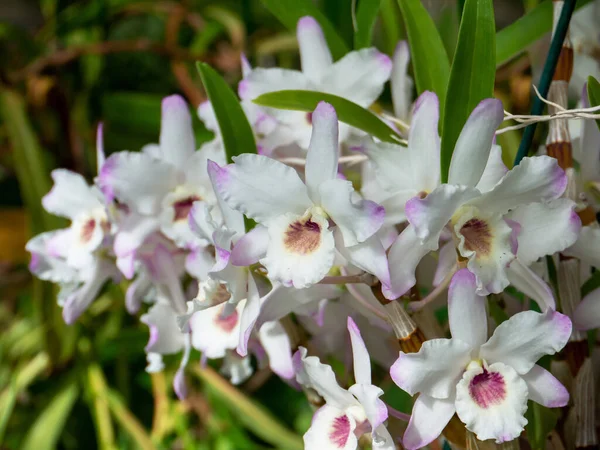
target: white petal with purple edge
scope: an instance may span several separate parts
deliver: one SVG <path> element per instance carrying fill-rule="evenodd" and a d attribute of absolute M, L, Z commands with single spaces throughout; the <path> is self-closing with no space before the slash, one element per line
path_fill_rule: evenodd
<path fill-rule="evenodd" d="M 450 164 L 448 179 L 449 184 L 469 186 L 474 187 L 479 183 L 489 159 L 493 140 L 496 130 L 504 118 L 503 106 L 500 100 L 487 98 L 481 101 L 472 112 L 466 122 L 457 140 Z"/>
<path fill-rule="evenodd" d="M 506 174 L 508 170 L 502 159 L 502 150 L 500 146 L 493 144 L 488 160 L 483 173 L 476 187 L 480 192 L 484 193 L 490 191 Z"/>
<path fill-rule="evenodd" d="M 331 217 L 342 233 L 345 246 L 351 246 L 363 242 L 377 232 L 383 224 L 385 213 L 384 208 L 377 204 L 371 201 L 361 199 L 356 202 L 353 198 L 354 190 L 351 182 L 339 179 L 333 179 L 325 182 L 320 185 L 321 205 L 327 214 Z"/>
<path fill-rule="evenodd" d="M 408 225 L 398 237 L 391 247 L 388 254 L 388 262 L 390 273 L 390 288 L 383 287 L 382 292 L 387 299 L 393 300 L 401 296 L 414 286 L 416 282 L 415 273 L 417 266 L 423 257 L 430 252 L 437 249 L 438 241 L 431 240 L 423 244 L 416 235 L 413 225 Z"/>
<path fill-rule="evenodd" d="M 316 390 L 325 400 L 328 405 L 343 410 L 353 406 L 359 406 L 358 402 L 351 393 L 340 387 L 336 379 L 334 372 L 330 366 L 321 363 L 318 357 L 314 356 L 307 356 L 307 350 L 303 347 L 299 347 L 297 352 L 293 355 L 297 382 L 306 387 Z"/>
<path fill-rule="evenodd" d="M 149 309 L 147 313 L 141 316 L 140 321 L 148 326 L 150 330 L 150 338 L 146 348 L 146 352 L 153 353 L 158 353 L 163 355 L 177 353 L 184 349 L 185 343 L 186 335 L 177 328 L 176 313 L 170 305 L 161 300 Z"/>
<path fill-rule="evenodd" d="M 510 283 L 520 291 L 534 300 L 539 306 L 542 311 L 551 310 L 556 310 L 556 305 L 553 292 L 549 285 L 538 275 L 531 269 L 525 265 L 517 258 L 512 262 L 507 271 L 507 275 Z"/>
<path fill-rule="evenodd" d="M 527 386 L 529 399 L 548 408 L 555 408 L 567 406 L 569 399 L 569 394 L 566 388 L 550 372 L 536 364 L 527 374 L 521 375 Z"/>
<path fill-rule="evenodd" d="M 80 174 L 64 169 L 55 169 L 51 174 L 54 184 L 50 192 L 42 198 L 42 204 L 45 210 L 53 214 L 74 220 L 78 215 L 85 214 L 96 208 L 102 208 L 104 205 L 97 189 L 89 186 L 85 180 Z"/>
<path fill-rule="evenodd" d="M 433 283 L 434 287 L 439 285 L 448 275 L 457 262 L 457 256 L 455 244 L 453 241 L 449 241 L 443 245 L 439 251 L 438 262 L 434 276 Z"/>
<path fill-rule="evenodd" d="M 442 400 L 433 398 L 424 394 L 420 394 L 414 403 L 412 412 L 408 426 L 403 437 L 403 444 L 407 450 L 415 450 L 425 446 L 441 435 L 442 431 L 455 413 L 454 398 Z"/>
<path fill-rule="evenodd" d="M 475 189 L 462 186 L 457 186 L 444 184 L 438 187 L 424 198 L 415 197 L 406 203 L 405 211 L 408 220 L 414 228 L 416 234 L 422 241 L 429 240 L 438 240 L 442 230 L 450 220 L 460 206 L 477 197 L 481 194 Z"/>
<path fill-rule="evenodd" d="M 600 289 L 597 289 L 586 295 L 575 311 L 573 318 L 573 325 L 579 330 L 588 330 L 600 327 Z"/>
<path fill-rule="evenodd" d="M 305 173 L 305 178 L 310 198 L 316 204 L 320 204 L 320 194 L 319 187 L 323 182 L 336 178 L 338 167 L 338 122 L 336 112 L 332 105 L 324 102 L 320 102 L 312 114 L 312 122 L 313 126 L 311 140 L 306 158 Z"/>
<path fill-rule="evenodd" d="M 163 99 L 162 105 L 160 141 L 161 155 L 163 160 L 171 164 L 180 170 L 185 170 L 188 159 L 195 153 L 195 141 L 192 126 L 191 114 L 185 101 L 180 95 L 173 95 Z"/>
<path fill-rule="evenodd" d="M 502 214 L 521 205 L 550 200 L 560 197 L 567 185 L 567 179 L 564 171 L 559 167 L 556 158 L 545 156 L 525 157 L 519 165 L 510 170 L 493 189 L 470 203 L 482 209 Z"/>
<path fill-rule="evenodd" d="M 235 244 L 231 253 L 231 264 L 238 266 L 248 266 L 257 262 L 266 255 L 269 239 L 268 229 L 266 227 L 258 225 L 239 239 Z"/>
<path fill-rule="evenodd" d="M 436 188 L 440 181 L 439 163 L 440 159 L 440 138 L 438 134 L 439 108 L 439 102 L 437 96 L 433 92 L 425 91 L 420 95 L 415 104 L 408 140 L 408 150 L 402 149 L 400 151 L 408 152 L 410 163 L 409 169 L 412 173 L 413 183 L 411 187 L 418 192 L 430 192 Z"/>
<path fill-rule="evenodd" d="M 417 353 L 406 354 L 401 351 L 399 357 L 390 369 L 390 373 L 393 380 L 400 388 L 413 395 L 418 392 L 437 398 L 443 399 L 448 398 L 453 394 L 456 385 L 469 361 L 469 354 L 472 348 L 468 344 L 456 339 L 433 339 L 425 342 Z"/>
<path fill-rule="evenodd" d="M 391 84 L 392 100 L 394 108 L 394 112 L 397 117 L 403 120 L 409 119 L 411 105 L 412 93 L 414 83 L 412 79 L 408 74 L 408 67 L 410 60 L 410 51 L 407 41 L 399 41 L 394 52 L 392 73 L 390 79 Z"/>
<path fill-rule="evenodd" d="M 154 215 L 159 211 L 162 200 L 167 193 L 176 187 L 179 181 L 179 177 L 177 169 L 169 163 L 151 157 L 143 153 L 127 152 L 119 152 L 110 156 L 103 165 L 98 178 L 98 184 L 105 195 L 109 200 L 116 198 L 134 210 L 142 214 Z"/>
<path fill-rule="evenodd" d="M 575 202 L 566 198 L 561 198 L 545 203 L 537 203 L 521 206 L 508 213 L 506 217 L 518 223 L 521 227 L 518 237 L 518 249 L 517 256 L 522 263 L 528 266 L 540 257 L 557 253 L 574 244 L 578 237 L 581 227 L 581 221 L 575 211 Z"/>
<path fill-rule="evenodd" d="M 316 84 L 322 78 L 333 63 L 332 57 L 326 42 L 322 29 L 316 20 L 310 16 L 306 16 L 299 19 L 297 26 L 297 37 L 301 61 L 302 72 Z"/>
<path fill-rule="evenodd" d="M 572 327 L 570 319 L 566 316 L 555 311 L 549 310 L 543 314 L 532 311 L 527 311 L 516 314 L 498 326 L 489 340 L 480 348 L 480 357 L 489 363 L 500 362 L 509 365 L 522 375 L 530 371 L 537 361 L 544 355 L 551 355 L 561 350 L 566 344 L 570 336 Z"/>
<path fill-rule="evenodd" d="M 225 317 L 223 315 L 223 311 L 225 304 L 217 305 L 195 313 L 190 320 L 190 325 L 192 332 L 192 343 L 193 347 L 201 351 L 205 357 L 210 359 L 221 358 L 225 356 L 227 350 L 232 350 L 236 348 L 238 344 L 240 332 L 240 315 L 245 305 L 245 301 L 241 300 L 233 313 Z"/>
<path fill-rule="evenodd" d="M 263 347 L 269 358 L 269 365 L 272 371 L 283 379 L 292 379 L 295 375 L 292 359 L 292 355 L 290 338 L 282 325 L 277 321 L 266 322 L 259 328 L 259 339 Z"/>
<path fill-rule="evenodd" d="M 384 393 L 383 389 L 371 384 L 360 384 L 356 383 L 348 389 L 358 400 L 363 408 L 373 430 L 377 428 L 387 420 L 388 414 L 387 406 L 380 398 Z"/>
<path fill-rule="evenodd" d="M 593 225 L 581 227 L 580 234 L 576 242 L 570 247 L 563 252 L 566 255 L 578 257 L 582 261 L 595 267 L 600 268 L 600 227 Z"/>
<path fill-rule="evenodd" d="M 333 65 L 322 80 L 318 88 L 325 92 L 341 96 L 364 107 L 370 106 L 382 93 L 385 82 L 389 79 L 392 69 L 392 63 L 389 57 L 374 48 L 367 48 L 348 53 Z"/>
<path fill-rule="evenodd" d="M 211 175 L 215 189 L 230 207 L 239 211 L 260 223 L 268 222 L 288 212 L 303 214 L 312 204 L 308 196 L 306 187 L 294 169 L 279 162 L 264 156 L 249 154 L 243 154 L 235 158 L 235 164 L 230 164 L 215 171 L 214 175 Z"/>
<path fill-rule="evenodd" d="M 448 309 L 450 330 L 452 337 L 468 344 L 473 348 L 477 348 L 487 341 L 487 325 L 486 298 L 476 294 L 476 280 L 474 275 L 467 269 L 462 269 L 455 273 L 450 284 L 448 294 Z"/>
<path fill-rule="evenodd" d="M 347 322 L 348 331 L 350 335 L 353 355 L 353 362 L 355 382 L 360 384 L 371 385 L 371 365 L 368 351 L 363 340 L 359 329 L 351 317 L 348 317 Z"/>

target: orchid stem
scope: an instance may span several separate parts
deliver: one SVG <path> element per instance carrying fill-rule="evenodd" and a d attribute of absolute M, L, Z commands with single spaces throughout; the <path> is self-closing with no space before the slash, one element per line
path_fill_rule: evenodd
<path fill-rule="evenodd" d="M 386 405 L 388 410 L 389 415 L 403 421 L 408 422 L 409 422 L 411 416 L 409 414 L 403 413 L 388 405 Z"/>
<path fill-rule="evenodd" d="M 457 268 L 456 264 L 453 268 L 439 285 L 434 288 L 426 297 L 419 301 L 412 302 L 408 304 L 408 307 L 411 312 L 415 312 L 420 310 L 437 298 L 442 292 L 446 290 L 455 272 Z"/>

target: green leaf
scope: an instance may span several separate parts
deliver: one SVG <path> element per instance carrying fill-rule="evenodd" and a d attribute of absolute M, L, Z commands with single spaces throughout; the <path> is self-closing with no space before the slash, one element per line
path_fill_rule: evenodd
<path fill-rule="evenodd" d="M 499 65 L 503 64 L 527 49 L 533 43 L 551 31 L 553 12 L 552 1 L 543 1 L 526 14 L 511 24 L 499 31 L 496 36 L 496 64 Z M 579 0 L 576 5 L 576 10 L 593 0 Z"/>
<path fill-rule="evenodd" d="M 16 371 L 12 377 L 10 385 L 4 390 L 0 396 L 0 443 L 2 443 L 5 430 L 17 400 L 18 394 L 25 390 L 31 383 L 49 367 L 49 356 L 45 353 L 40 353 L 32 359 L 23 367 Z"/>
<path fill-rule="evenodd" d="M 51 450 L 56 448 L 64 426 L 78 397 L 79 391 L 75 379 L 59 391 L 59 392 L 42 412 L 27 432 L 24 443 L 21 448 L 23 450 Z"/>
<path fill-rule="evenodd" d="M 31 218 L 32 232 L 38 233 L 58 227 L 64 222 L 56 217 L 49 214 L 42 208 L 41 199 L 51 188 L 50 171 L 46 164 L 42 149 L 32 126 L 28 118 L 25 103 L 17 92 L 4 88 L 0 88 L 0 114 L 7 130 L 15 161 L 15 168 L 19 182 L 19 186 Z"/>
<path fill-rule="evenodd" d="M 390 127 L 372 112 L 350 101 L 332 94 L 328 94 L 320 92 L 299 90 L 284 90 L 264 94 L 254 99 L 254 103 L 264 106 L 281 109 L 313 112 L 320 101 L 324 101 L 329 103 L 335 108 L 339 120 L 347 124 L 364 131 L 383 141 L 398 144 L 401 138 L 396 131 Z"/>
<path fill-rule="evenodd" d="M 87 369 L 87 382 L 94 421 L 98 438 L 99 448 L 106 450 L 116 450 L 113 428 L 110 416 L 107 399 L 107 387 L 105 378 L 101 368 L 98 364 L 92 363 Z"/>
<path fill-rule="evenodd" d="M 257 153 L 256 145 L 253 132 L 239 101 L 236 95 L 222 77 L 213 69 L 208 64 L 199 62 L 197 68 L 200 74 L 205 89 L 213 107 L 219 126 L 224 145 L 227 161 L 231 163 L 233 157 L 245 153 Z"/>
<path fill-rule="evenodd" d="M 440 107 L 443 111 L 443 104 L 446 94 L 450 72 L 449 60 L 442 41 L 434 22 L 420 0 L 398 0 L 407 31 L 416 86 L 418 95 L 428 90 L 436 93 L 440 101 Z"/>
<path fill-rule="evenodd" d="M 441 175 L 443 183 L 447 182 L 448 172 L 453 150 L 459 135 L 469 115 L 481 100 L 493 96 L 495 73 L 495 32 L 494 13 L 492 0 L 466 0 L 459 32 L 458 42 L 451 70 L 442 121 L 441 160 Z"/>
<path fill-rule="evenodd" d="M 210 367 L 202 368 L 197 364 L 191 369 L 205 384 L 231 411 L 246 427 L 263 440 L 279 448 L 292 450 L 296 449 L 301 450 L 303 446 L 302 438 L 289 430 L 284 426 L 262 406 L 243 394 L 240 390 L 233 386 Z"/>
<path fill-rule="evenodd" d="M 399 41 L 406 39 L 405 32 L 397 0 L 381 0 L 380 10 L 381 26 L 385 39 L 385 52 L 389 54 L 393 53 Z"/>
<path fill-rule="evenodd" d="M 359 49 L 368 47 L 371 45 L 373 30 L 381 4 L 381 0 L 359 0 L 356 16 L 356 28 L 354 38 L 354 45 L 355 49 Z"/>
<path fill-rule="evenodd" d="M 348 46 L 337 32 L 335 28 L 325 16 L 311 0 L 261 0 L 264 6 L 274 15 L 290 30 L 295 31 L 299 19 L 305 16 L 311 16 L 319 23 L 322 28 L 330 50 L 334 59 L 338 59 L 345 55 L 349 50 Z"/>
<path fill-rule="evenodd" d="M 143 450 L 154 450 L 155 447 L 151 440 L 150 436 L 146 432 L 144 428 L 139 422 L 137 418 L 127 408 L 117 393 L 110 389 L 107 389 L 106 396 L 109 408 L 114 417 L 116 422 L 121 426 L 137 445 L 137 446 Z"/>
<path fill-rule="evenodd" d="M 559 414 L 558 410 L 547 408 L 535 402 L 529 401 L 528 404 L 528 408 L 525 416 L 528 420 L 526 427 L 527 438 L 531 446 L 532 450 L 542 450 L 546 448 L 546 437 L 555 427 L 557 423 Z"/>
<path fill-rule="evenodd" d="M 590 107 L 600 106 L 600 83 L 593 77 L 589 75 L 587 85 L 587 91 Z M 597 119 L 596 122 L 600 129 L 600 119 Z"/>

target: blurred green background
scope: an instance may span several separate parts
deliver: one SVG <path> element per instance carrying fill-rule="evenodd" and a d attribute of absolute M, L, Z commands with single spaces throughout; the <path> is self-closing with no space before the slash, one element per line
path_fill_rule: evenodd
<path fill-rule="evenodd" d="M 192 395 L 184 402 L 176 401 L 170 384 L 178 361 L 166 359 L 168 369 L 163 374 L 146 374 L 144 347 L 148 338 L 147 328 L 124 310 L 123 295 L 126 285 L 108 287 L 76 325 L 65 326 L 56 302 L 56 287 L 33 279 L 27 269 L 28 257 L 23 247 L 31 235 L 67 224 L 41 210 L 40 199 L 51 187 L 49 172 L 55 167 L 64 167 L 82 173 L 91 181 L 95 174 L 95 135 L 98 122 L 104 122 L 106 151 L 135 150 L 158 140 L 161 98 L 179 92 L 195 107 L 206 98 L 193 63 L 200 59 L 213 65 L 234 86 L 240 78 L 240 56 L 243 51 L 254 66 L 299 67 L 295 31 L 285 28 L 260 0 L 193 0 L 171 1 L 99 0 L 84 1 L 46 0 L 1 0 L 0 11 L 0 449 L 144 448 L 225 449 L 302 448 L 302 435 L 310 424 L 312 410 L 302 393 L 290 388 L 264 368 L 239 388 L 230 386 L 213 368 L 201 369 L 194 354 L 187 373 Z M 497 94 L 513 112 L 525 112 L 529 104 L 529 65 L 520 58 L 497 73 Z M 374 44 L 389 55 L 405 33 L 396 0 L 381 0 L 373 38 Z M 456 41 L 461 1 L 424 0 L 439 29 L 448 53 L 452 55 Z M 350 49 L 353 45 L 353 0 L 323 0 L 315 3 L 337 30 Z M 537 0 L 496 2 L 497 30 L 513 21 L 538 4 Z M 388 379 L 382 384 L 389 402 L 403 411 L 411 406 Z M 507 133 L 502 137 L 506 152 L 514 155 L 520 134 Z M 198 144 L 212 135 L 196 120 Z"/>

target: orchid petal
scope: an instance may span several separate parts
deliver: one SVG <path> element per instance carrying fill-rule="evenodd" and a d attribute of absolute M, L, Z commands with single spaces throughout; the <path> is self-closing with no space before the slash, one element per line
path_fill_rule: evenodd
<path fill-rule="evenodd" d="M 357 400 L 347 391 L 339 386 L 332 368 L 328 365 L 322 364 L 317 356 L 307 356 L 307 350 L 303 347 L 299 347 L 298 351 L 293 355 L 294 367 L 296 371 L 296 379 L 298 383 L 305 387 L 314 389 L 323 397 L 328 405 L 343 410 L 352 406 L 358 405 Z"/>
<path fill-rule="evenodd" d="M 587 295 L 586 295 L 574 312 L 573 321 L 575 328 L 579 330 L 588 330 L 598 328 L 600 327 L 600 289 L 596 289 Z"/>
<path fill-rule="evenodd" d="M 321 204 L 324 209 L 340 229 L 344 239 L 344 246 L 351 246 L 363 242 L 373 235 L 380 229 L 383 224 L 385 214 L 385 210 L 380 205 L 368 200 L 353 201 L 354 190 L 351 182 L 339 179 L 331 179 L 321 184 L 319 189 L 321 197 Z"/>
<path fill-rule="evenodd" d="M 441 435 L 442 431 L 451 419 L 455 412 L 454 399 L 437 399 L 421 393 L 414 403 L 412 412 L 408 426 L 403 437 L 403 445 L 408 450 L 415 450 L 425 446 Z"/>
<path fill-rule="evenodd" d="M 343 410 L 329 404 L 327 404 L 315 412 L 310 428 L 304 435 L 304 450 L 355 450 L 358 444 L 358 440 L 354 432 L 357 425 L 354 418 Z"/>
<path fill-rule="evenodd" d="M 259 225 L 241 237 L 234 246 L 231 253 L 231 264 L 238 266 L 249 266 L 256 263 L 266 255 L 269 239 L 268 228 Z"/>
<path fill-rule="evenodd" d="M 100 194 L 94 187 L 90 187 L 85 180 L 80 174 L 64 169 L 57 169 L 52 171 L 51 175 L 54 181 L 54 185 L 50 192 L 42 198 L 42 204 L 45 210 L 53 214 L 74 220 L 78 215 L 88 213 L 95 208 L 103 207 Z"/>
<path fill-rule="evenodd" d="M 438 262 L 434 276 L 433 283 L 432 283 L 434 287 L 440 285 L 446 278 L 450 273 L 452 269 L 456 266 L 457 261 L 457 257 L 455 244 L 453 241 L 449 241 L 441 247 L 439 253 Z"/>
<path fill-rule="evenodd" d="M 563 407 L 567 405 L 569 400 L 569 394 L 566 388 L 550 372 L 538 365 L 535 365 L 530 371 L 521 376 L 527 385 L 529 398 L 537 403 L 549 408 Z"/>
<path fill-rule="evenodd" d="M 349 391 L 357 398 L 364 410 L 368 420 L 371 425 L 372 430 L 376 429 L 386 421 L 388 417 L 388 412 L 386 404 L 379 398 L 385 393 L 382 389 L 369 383 L 365 384 L 357 383 L 350 387 Z"/>
<path fill-rule="evenodd" d="M 570 247 L 563 252 L 565 255 L 577 257 L 583 262 L 598 268 L 600 268 L 600 228 L 596 226 L 583 226 L 581 230 L 580 234 L 576 242 Z"/>
<path fill-rule="evenodd" d="M 493 189 L 469 203 L 479 208 L 502 214 L 521 205 L 550 200 L 560 197 L 567 185 L 567 179 L 564 171 L 559 167 L 556 158 L 545 156 L 525 157 L 519 165 L 510 170 Z"/>
<path fill-rule="evenodd" d="M 348 317 L 347 322 L 348 331 L 350 335 L 354 365 L 353 363 L 355 382 L 358 384 L 371 385 L 371 365 L 368 351 L 363 340 L 359 329 L 351 317 Z"/>
<path fill-rule="evenodd" d="M 393 57 L 393 64 L 392 73 L 390 79 L 391 85 L 392 99 L 395 116 L 403 120 L 408 120 L 410 113 L 411 101 L 414 82 L 408 74 L 408 67 L 410 60 L 410 51 L 407 41 L 400 41 L 396 46 Z"/>
<path fill-rule="evenodd" d="M 176 313 L 170 305 L 163 301 L 159 301 L 150 308 L 147 313 L 141 316 L 140 321 L 148 326 L 150 330 L 150 339 L 145 349 L 147 353 L 158 353 L 162 355 L 178 353 L 183 349 L 185 345 L 186 335 L 177 328 Z"/>
<path fill-rule="evenodd" d="M 455 213 L 458 208 L 470 200 L 476 198 L 481 194 L 475 189 L 463 186 L 457 186 L 444 184 L 439 186 L 432 192 L 424 198 L 415 197 L 407 202 L 405 210 L 408 220 L 413 225 L 416 234 L 422 241 L 429 240 L 439 240 L 440 233 Z"/>
<path fill-rule="evenodd" d="M 551 355 L 561 350 L 566 344 L 571 334 L 572 325 L 568 317 L 555 311 L 549 310 L 542 314 L 532 311 L 524 311 L 513 316 L 508 320 L 499 325 L 494 332 L 493 336 L 480 348 L 480 357 L 489 363 L 500 362 L 510 365 L 521 375 L 525 374 L 531 370 L 538 359 L 545 355 Z"/>
<path fill-rule="evenodd" d="M 292 379 L 295 375 L 292 359 L 291 344 L 289 336 L 282 325 L 277 321 L 266 322 L 259 328 L 259 339 L 263 347 L 269 358 L 269 366 L 274 373 L 287 380 Z"/>
<path fill-rule="evenodd" d="M 496 185 L 506 174 L 508 170 L 502 159 L 502 148 L 498 145 L 492 145 L 492 146 L 488 161 L 476 187 L 480 192 L 484 193 L 493 189 Z"/>
<path fill-rule="evenodd" d="M 470 345 L 457 339 L 432 339 L 423 343 L 419 352 L 406 354 L 402 352 L 391 368 L 390 373 L 393 380 L 400 388 L 412 395 L 418 392 L 440 399 L 449 398 L 453 393 L 456 385 L 469 361 L 469 354 L 472 348 Z"/>
<path fill-rule="evenodd" d="M 507 271 L 507 275 L 510 283 L 520 291 L 535 301 L 543 311 L 556 309 L 556 305 L 553 292 L 546 282 L 533 271 L 518 259 L 512 262 Z"/>
<path fill-rule="evenodd" d="M 437 249 L 438 242 L 434 240 L 422 243 L 415 233 L 415 229 L 412 225 L 408 225 L 397 238 L 390 248 L 388 256 L 389 258 L 388 262 L 390 273 L 390 287 L 383 286 L 383 293 L 386 298 L 392 300 L 397 298 L 405 293 L 416 284 L 416 280 L 415 273 L 417 266 L 423 257 L 430 252 Z"/>
<path fill-rule="evenodd" d="M 297 37 L 301 61 L 302 72 L 314 82 L 318 82 L 333 64 L 332 56 L 330 52 L 322 30 L 319 24 L 313 17 L 306 16 L 299 19 L 297 26 Z"/>
<path fill-rule="evenodd" d="M 467 269 L 462 269 L 455 273 L 450 284 L 448 294 L 448 304 L 449 322 L 451 334 L 454 339 L 458 339 L 476 349 L 487 341 L 487 327 L 486 298 L 476 294 L 476 277 Z"/>
<path fill-rule="evenodd" d="M 178 95 L 173 95 L 163 99 L 162 104 L 160 140 L 161 153 L 162 159 L 180 170 L 185 170 L 188 159 L 194 154 L 196 148 L 192 125 L 191 116 L 187 105 L 184 99 Z"/>
<path fill-rule="evenodd" d="M 578 237 L 581 227 L 581 221 L 575 211 L 575 202 L 566 198 L 561 198 L 545 203 L 535 203 L 521 206 L 510 212 L 506 217 L 518 223 L 521 227 L 518 237 L 518 249 L 517 256 L 524 265 L 528 266 L 541 257 L 562 251 L 574 244 Z"/>
<path fill-rule="evenodd" d="M 487 98 L 481 101 L 472 112 L 466 122 L 457 140 L 450 164 L 448 179 L 449 184 L 474 187 L 479 183 L 488 162 L 496 129 L 504 119 L 503 107 L 500 100 Z"/>
<path fill-rule="evenodd" d="M 418 192 L 424 191 L 429 192 L 433 190 L 438 186 L 440 179 L 439 163 L 440 159 L 440 138 L 438 132 L 439 110 L 439 100 L 434 92 L 424 91 L 419 97 L 415 103 L 408 139 L 408 149 L 403 151 L 408 152 L 410 160 L 410 167 L 413 183 L 412 188 Z"/>
<path fill-rule="evenodd" d="M 317 106 L 312 115 L 313 130 L 309 147 L 306 159 L 305 172 L 306 183 L 311 200 L 316 204 L 320 203 L 320 197 L 319 187 L 324 182 L 336 178 L 338 166 L 338 123 L 336 111 L 330 104 L 321 101 Z"/>
<path fill-rule="evenodd" d="M 215 189 L 228 205 L 260 223 L 268 222 L 286 213 L 291 212 L 301 215 L 312 205 L 305 186 L 294 169 L 279 162 L 264 156 L 249 154 L 243 154 L 234 158 L 235 163 L 222 167 L 215 166 L 211 175 Z"/>
<path fill-rule="evenodd" d="M 178 184 L 178 172 L 176 168 L 167 162 L 155 159 L 143 153 L 125 152 L 119 152 L 110 156 L 103 165 L 98 178 L 98 183 L 102 191 L 108 199 L 116 198 L 141 214 L 154 215 L 159 211 L 164 196 Z"/>

